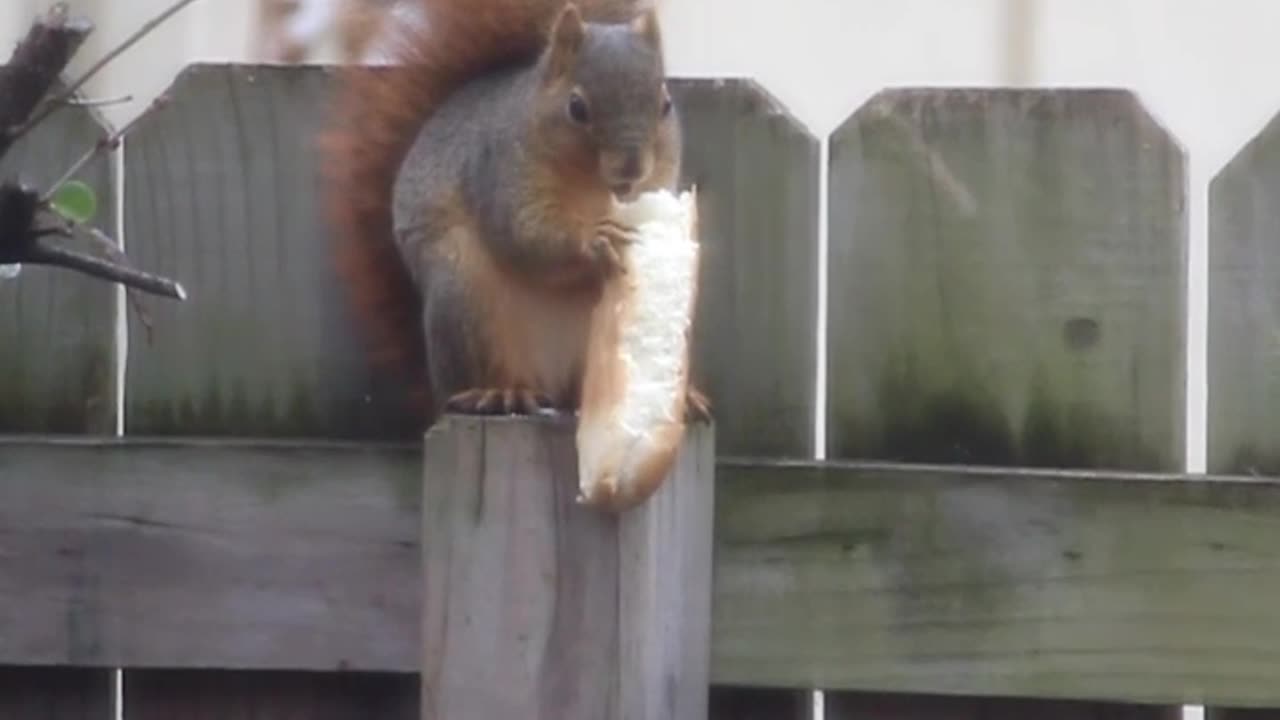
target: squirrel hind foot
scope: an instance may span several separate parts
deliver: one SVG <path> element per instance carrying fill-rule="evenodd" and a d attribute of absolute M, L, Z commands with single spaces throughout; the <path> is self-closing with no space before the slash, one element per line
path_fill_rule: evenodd
<path fill-rule="evenodd" d="M 446 410 L 454 413 L 474 415 L 528 415 L 543 414 L 553 410 L 553 402 L 545 395 L 522 387 L 508 387 L 506 388 L 475 388 L 456 393 L 446 401 Z"/>
<path fill-rule="evenodd" d="M 685 409 L 686 422 L 695 423 L 710 423 L 712 419 L 711 404 L 705 394 L 690 385 L 687 390 Z"/>

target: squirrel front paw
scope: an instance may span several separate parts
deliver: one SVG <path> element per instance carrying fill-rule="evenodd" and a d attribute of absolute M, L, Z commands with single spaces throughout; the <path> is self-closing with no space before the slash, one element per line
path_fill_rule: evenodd
<path fill-rule="evenodd" d="M 626 266 L 624 256 L 625 248 L 638 240 L 638 234 L 636 230 L 607 218 L 596 225 L 590 247 L 591 253 L 597 264 L 609 274 L 625 272 Z"/>
<path fill-rule="evenodd" d="M 446 402 L 446 410 L 456 413 L 480 415 L 531 415 L 551 410 L 553 405 L 550 399 L 544 394 L 520 387 L 508 388 L 476 388 L 463 391 L 451 396 Z"/>
<path fill-rule="evenodd" d="M 685 417 L 686 422 L 710 422 L 712 418 L 710 401 L 702 392 L 692 386 L 688 386 L 686 394 Z"/>

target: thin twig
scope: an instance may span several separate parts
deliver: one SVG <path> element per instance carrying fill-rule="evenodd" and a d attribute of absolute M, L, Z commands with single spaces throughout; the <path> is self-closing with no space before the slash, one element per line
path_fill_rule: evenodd
<path fill-rule="evenodd" d="M 61 186 L 70 180 L 98 155 L 116 148 L 124 137 L 135 128 L 140 121 L 168 102 L 168 95 L 160 95 L 145 110 L 133 119 L 117 132 L 98 141 L 64 172 L 62 176 L 51 185 L 41 198 L 41 203 L 47 203 Z"/>
<path fill-rule="evenodd" d="M 118 244 L 104 232 L 91 225 L 78 226 L 87 233 L 88 238 L 104 252 L 111 260 L 120 265 L 130 265 L 129 260 Z M 124 286 L 126 297 L 145 331 L 145 336 L 149 344 L 153 338 L 153 327 L 150 316 L 143 305 L 136 288 Z"/>
<path fill-rule="evenodd" d="M 174 4 L 144 24 L 133 34 L 89 68 L 86 72 L 51 101 L 47 103 L 43 109 L 12 132 L 11 141 L 15 142 L 59 109 L 91 78 L 105 66 L 172 16 L 196 0 L 178 0 Z"/>

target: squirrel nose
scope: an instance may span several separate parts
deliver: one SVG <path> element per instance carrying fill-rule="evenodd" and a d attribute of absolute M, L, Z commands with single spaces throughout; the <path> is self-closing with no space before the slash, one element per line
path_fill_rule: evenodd
<path fill-rule="evenodd" d="M 633 146 L 621 148 L 606 155 L 602 160 L 602 172 L 611 186 L 619 187 L 636 184 L 648 173 L 647 162 L 643 151 L 640 147 Z"/>
<path fill-rule="evenodd" d="M 640 154 L 639 149 L 628 149 L 622 156 L 622 161 L 617 170 L 618 179 L 629 182 L 633 182 L 639 179 L 642 169 Z"/>

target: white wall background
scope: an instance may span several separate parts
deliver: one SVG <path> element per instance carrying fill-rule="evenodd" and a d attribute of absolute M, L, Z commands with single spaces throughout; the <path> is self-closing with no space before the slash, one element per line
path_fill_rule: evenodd
<path fill-rule="evenodd" d="M 1274 80 L 1280 57 L 1274 29 L 1280 26 L 1280 2 L 1269 0 L 817 0 L 665 0 L 664 27 L 672 72 L 680 76 L 731 75 L 754 77 L 778 97 L 819 137 L 829 132 L 879 88 L 896 85 L 1122 86 L 1136 91 L 1153 114 L 1183 143 L 1189 155 L 1191 244 L 1188 470 L 1201 471 L 1204 463 L 1204 336 L 1207 182 L 1280 108 L 1280 83 Z M 250 60 L 256 0 L 199 0 L 104 71 L 89 88 L 96 96 L 134 95 L 134 102 L 103 110 L 113 122 L 124 122 L 164 88 L 183 64 L 192 60 Z M 169 4 L 170 0 L 70 0 L 73 9 L 95 18 L 99 28 L 76 64 L 81 68 Z M 52 0 L 3 0 L 0 4 L 0 42 L 9 45 L 21 35 L 33 14 Z"/>

